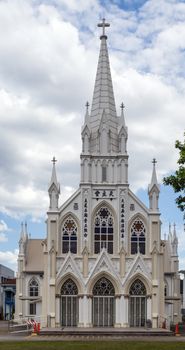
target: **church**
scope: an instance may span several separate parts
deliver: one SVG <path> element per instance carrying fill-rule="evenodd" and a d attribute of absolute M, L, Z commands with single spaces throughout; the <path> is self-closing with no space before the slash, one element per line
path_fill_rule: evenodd
<path fill-rule="evenodd" d="M 120 114 L 117 115 L 108 54 L 106 28 L 110 25 L 103 19 L 99 26 L 102 32 L 100 38 L 100 50 L 91 108 L 87 102 L 85 116 L 81 134 L 82 142 L 82 151 L 80 156 L 81 168 L 81 175 L 79 188 L 63 205 L 59 206 L 60 186 L 57 180 L 56 163 L 55 157 L 53 161 L 51 179 L 48 190 L 49 198 L 49 208 L 47 214 L 47 233 L 45 239 L 32 239 L 28 236 L 26 226 L 22 226 L 19 243 L 18 268 L 16 290 L 16 307 L 15 318 L 19 320 L 29 318 L 41 321 L 41 327 L 144 327 L 149 324 L 153 329 L 168 326 L 172 323 L 176 323 L 181 320 L 180 307 L 180 277 L 178 271 L 178 242 L 175 227 L 169 229 L 168 237 L 161 239 L 161 223 L 158 205 L 160 190 L 156 173 L 156 162 L 154 158 L 150 184 L 148 188 L 149 208 L 144 205 L 129 188 L 127 143 L 128 131 L 124 116 L 124 104 L 121 105 Z"/>

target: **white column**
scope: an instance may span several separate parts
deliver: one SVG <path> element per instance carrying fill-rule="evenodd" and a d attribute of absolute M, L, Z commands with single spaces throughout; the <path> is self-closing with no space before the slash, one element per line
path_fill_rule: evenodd
<path fill-rule="evenodd" d="M 151 297 L 148 297 L 147 300 L 147 319 L 151 319 L 150 320 L 152 319 L 151 306 Z"/>
<path fill-rule="evenodd" d="M 121 327 L 121 310 L 122 312 L 121 303 L 121 298 L 119 297 L 115 297 L 115 327 Z"/>
<path fill-rule="evenodd" d="M 91 327 L 92 327 L 92 298 L 90 297 L 87 299 L 88 303 L 88 326 Z"/>
<path fill-rule="evenodd" d="M 81 327 L 83 326 L 83 297 L 79 297 L 79 319 L 78 326 Z"/>
<path fill-rule="evenodd" d="M 83 321 L 84 327 L 88 327 L 87 326 L 89 322 L 88 317 L 89 319 L 89 315 L 88 300 L 86 294 L 83 298 Z"/>
<path fill-rule="evenodd" d="M 60 297 L 58 296 L 56 296 L 56 325 L 58 325 L 59 327 L 60 323 Z"/>
<path fill-rule="evenodd" d="M 128 327 L 129 325 L 129 319 L 128 310 L 129 306 L 128 308 L 129 303 L 129 299 L 130 298 L 126 297 L 124 299 L 124 327 Z"/>

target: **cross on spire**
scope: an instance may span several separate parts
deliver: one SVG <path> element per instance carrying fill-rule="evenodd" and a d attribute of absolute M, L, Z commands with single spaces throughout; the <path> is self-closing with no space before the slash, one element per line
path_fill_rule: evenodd
<path fill-rule="evenodd" d="M 122 113 L 125 107 L 124 103 L 122 102 L 120 106 Z"/>
<path fill-rule="evenodd" d="M 154 165 L 158 162 L 157 161 L 154 157 L 152 161 L 152 162 L 154 166 L 156 166 Z"/>
<path fill-rule="evenodd" d="M 98 25 L 98 27 L 102 27 L 102 36 L 101 34 L 100 39 L 104 38 L 102 37 L 107 38 L 106 34 L 105 36 L 105 27 L 109 27 L 110 25 L 110 24 L 105 22 L 105 18 L 103 18 L 102 21 L 102 23 L 98 23 L 97 27 Z"/>
<path fill-rule="evenodd" d="M 85 107 L 86 105 L 86 110 L 88 113 L 89 106 L 89 102 L 87 100 Z"/>
<path fill-rule="evenodd" d="M 55 157 L 52 157 L 54 158 L 50 161 L 53 163 L 54 166 L 57 161 Z"/>

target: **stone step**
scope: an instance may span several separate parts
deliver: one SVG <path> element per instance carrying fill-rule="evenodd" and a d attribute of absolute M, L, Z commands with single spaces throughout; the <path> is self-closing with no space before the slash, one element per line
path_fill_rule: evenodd
<path fill-rule="evenodd" d="M 156 329 L 158 330 L 146 329 L 136 329 L 132 330 L 128 329 L 122 330 L 114 330 L 116 329 L 107 330 L 102 328 L 97 330 L 95 329 L 87 330 L 89 329 L 70 329 L 72 330 L 66 329 L 68 330 L 62 329 L 41 329 L 40 334 L 40 335 L 44 336 L 45 335 L 49 336 L 48 335 L 68 337 L 117 337 L 121 338 L 127 336 L 147 336 L 174 336 L 174 333 L 168 330 L 164 330 Z"/>

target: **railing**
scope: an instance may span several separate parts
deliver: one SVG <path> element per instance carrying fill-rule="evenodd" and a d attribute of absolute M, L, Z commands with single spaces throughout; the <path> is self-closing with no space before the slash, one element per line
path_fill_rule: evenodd
<path fill-rule="evenodd" d="M 31 317 L 29 316 L 22 318 L 24 317 L 22 317 L 15 319 L 10 320 L 8 324 L 9 331 L 12 333 L 20 333 L 27 332 L 27 333 L 31 332 L 34 326 L 34 323 L 40 324 L 40 328 L 46 327 L 47 325 L 47 321 L 45 317 L 34 315 L 36 316 Z"/>

